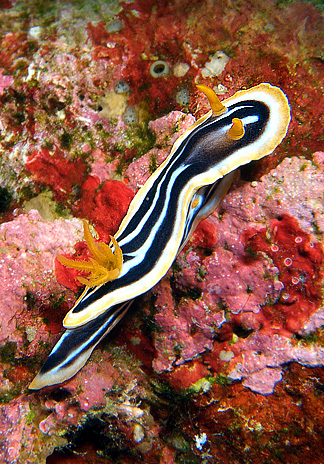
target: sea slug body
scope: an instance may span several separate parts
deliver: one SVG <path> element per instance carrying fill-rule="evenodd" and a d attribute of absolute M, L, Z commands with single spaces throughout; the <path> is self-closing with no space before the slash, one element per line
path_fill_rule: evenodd
<path fill-rule="evenodd" d="M 160 166 L 137 193 L 115 237 L 123 262 L 111 257 L 118 268 L 115 279 L 101 280 L 99 285 L 87 287 L 65 318 L 63 324 L 66 330 L 50 354 L 43 367 L 30 385 L 30 389 L 38 389 L 65 381 L 81 369 L 98 343 L 125 315 L 132 300 L 152 288 L 167 272 L 200 220 L 211 214 L 230 186 L 234 171 L 241 166 L 270 154 L 286 135 L 290 119 L 290 108 L 286 97 L 280 89 L 269 84 L 261 84 L 248 90 L 238 92 L 222 103 L 212 90 L 202 85 L 197 87 L 208 97 L 212 109 L 188 129 L 175 143 L 168 157 Z"/>

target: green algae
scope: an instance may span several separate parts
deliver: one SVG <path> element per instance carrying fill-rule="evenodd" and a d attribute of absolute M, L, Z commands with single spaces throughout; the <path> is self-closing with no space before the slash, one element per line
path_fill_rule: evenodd
<path fill-rule="evenodd" d="M 0 214 L 8 211 L 10 204 L 13 198 L 13 196 L 11 192 L 8 188 L 4 187 L 0 187 Z"/>
<path fill-rule="evenodd" d="M 62 148 L 66 149 L 70 149 L 72 145 L 73 141 L 73 136 L 71 133 L 64 131 L 60 138 L 60 140 Z"/>
<path fill-rule="evenodd" d="M 150 154 L 150 159 L 149 170 L 150 174 L 153 174 L 157 168 L 158 167 L 157 163 L 157 159 L 155 155 L 154 154 Z"/>
<path fill-rule="evenodd" d="M 32 404 L 33 403 L 29 403 L 29 407 L 30 411 L 27 415 L 26 418 L 26 425 L 30 425 L 35 421 L 33 420 L 37 417 L 37 413 L 34 408 Z"/>
<path fill-rule="evenodd" d="M 14 399 L 21 394 L 21 386 L 18 384 L 13 387 L 14 388 L 0 390 L 0 404 L 3 404 L 8 403 Z"/>
<path fill-rule="evenodd" d="M 212 386 L 216 381 L 215 377 L 208 376 L 200 379 L 189 387 L 189 391 L 194 394 L 200 393 L 201 394 L 208 392 Z"/>
<path fill-rule="evenodd" d="M 176 456 L 175 462 L 178 464 L 197 464 L 201 463 L 201 459 L 197 456 L 196 456 L 192 453 L 186 453 L 184 454 L 180 454 Z"/>
<path fill-rule="evenodd" d="M 15 364 L 16 360 L 15 354 L 17 350 L 17 344 L 16 342 L 8 341 L 4 346 L 0 346 L 0 362 L 3 364 Z"/>
<path fill-rule="evenodd" d="M 54 311 L 55 311 L 61 307 L 62 305 L 63 304 L 67 302 L 65 293 L 64 291 L 58 294 L 50 294 L 49 299 L 50 302 Z"/>
<path fill-rule="evenodd" d="M 233 382 L 231 379 L 224 375 L 220 374 L 219 374 L 214 377 L 212 376 L 208 376 L 200 379 L 192 385 L 189 387 L 188 392 L 192 394 L 203 394 L 208 392 L 214 384 L 217 384 L 223 387 L 225 387 L 232 384 Z"/>
<path fill-rule="evenodd" d="M 294 333 L 293 339 L 303 346 L 310 346 L 314 345 L 323 347 L 324 345 L 324 327 L 321 328 L 303 335 L 295 334 Z"/>
<path fill-rule="evenodd" d="M 322 231 L 318 224 L 319 223 L 315 220 L 311 222 L 311 224 L 313 228 L 313 230 L 318 239 L 321 240 L 322 238 Z"/>
<path fill-rule="evenodd" d="M 153 312 L 148 315 L 143 313 L 143 329 L 148 335 L 152 335 L 154 333 L 158 334 L 163 332 L 163 330 L 159 324 L 158 325 L 155 319 L 154 314 Z"/>
<path fill-rule="evenodd" d="M 310 3 L 312 4 L 321 11 L 323 11 L 324 9 L 324 2 L 321 0 L 304 0 L 308 3 Z M 282 7 L 286 5 L 289 5 L 295 2 L 295 0 L 277 0 L 276 2 L 276 6 L 278 7 Z"/>
<path fill-rule="evenodd" d="M 126 135 L 131 145 L 127 147 L 131 149 L 136 149 L 136 154 L 135 158 L 139 158 L 145 154 L 154 147 L 156 141 L 156 137 L 154 133 L 150 130 L 147 124 L 143 122 L 141 122 L 126 130 Z"/>
<path fill-rule="evenodd" d="M 32 358 L 16 358 L 17 347 L 17 343 L 9 341 L 4 345 L 0 347 L 0 363 L 4 368 L 3 373 L 3 377 L 8 379 L 12 382 L 10 379 L 10 372 L 19 366 L 31 367 L 34 368 L 35 366 L 35 360 Z M 21 394 L 26 385 L 27 381 L 25 378 L 16 380 L 11 387 L 7 387 L 0 389 L 0 403 L 3 404 L 8 403 Z"/>

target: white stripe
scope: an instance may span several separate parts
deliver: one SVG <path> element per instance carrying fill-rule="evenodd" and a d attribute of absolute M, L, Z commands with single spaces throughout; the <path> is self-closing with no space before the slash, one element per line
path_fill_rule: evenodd
<path fill-rule="evenodd" d="M 98 333 L 107 327 L 110 323 L 112 318 L 113 318 L 114 314 L 113 313 L 107 321 L 106 321 L 104 325 L 100 326 L 96 332 L 86 340 L 83 344 L 78 346 L 74 351 L 57 366 L 53 369 L 51 369 L 51 373 L 57 372 L 61 367 L 67 364 L 75 358 L 76 358 L 78 354 L 82 352 L 84 348 L 91 344 L 92 340 L 96 337 Z M 73 331 L 69 330 L 67 330 L 62 336 L 62 337 L 54 348 L 52 352 L 50 353 L 49 357 L 54 354 L 56 353 L 56 352 L 60 347 L 65 338 Z"/>
<path fill-rule="evenodd" d="M 172 173 L 166 192 L 166 200 L 163 205 L 163 208 L 159 217 L 159 219 L 151 230 L 146 240 L 142 246 L 132 253 L 130 253 L 127 255 L 135 258 L 124 263 L 120 277 L 126 274 L 132 268 L 144 261 L 145 256 L 151 247 L 157 232 L 165 218 L 169 206 L 170 196 L 171 191 L 173 184 L 176 179 L 188 166 L 182 165 L 177 170 Z"/>

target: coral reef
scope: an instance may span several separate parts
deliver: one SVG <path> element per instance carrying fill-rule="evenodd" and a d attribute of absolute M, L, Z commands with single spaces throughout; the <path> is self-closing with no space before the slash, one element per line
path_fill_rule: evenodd
<path fill-rule="evenodd" d="M 314 233 L 314 216 L 317 209 L 316 200 L 323 187 L 324 173 L 307 161 L 295 158 L 284 160 L 277 168 L 261 179 L 259 183 L 241 183 L 223 200 L 220 212 L 204 222 L 210 222 L 217 232 L 217 239 L 209 255 L 205 256 L 192 247 L 200 230 L 192 238 L 188 249 L 177 259 L 177 266 L 153 291 L 156 295 L 154 321 L 161 328 L 152 335 L 157 353 L 152 366 L 159 372 L 167 370 L 211 349 L 204 359 L 213 371 L 234 379 L 244 378 L 245 384 L 258 393 L 271 393 L 276 382 L 281 379 L 280 366 L 296 360 L 307 366 L 322 365 L 324 361 L 321 345 L 313 344 L 309 350 L 294 340 L 294 334 L 305 334 L 307 325 L 317 312 L 322 313 L 321 287 L 323 278 L 323 250 Z M 276 197 L 269 194 L 277 184 L 280 178 L 280 202 L 284 205 L 278 213 Z M 300 187 L 309 176 L 319 181 L 306 194 Z M 296 168 L 301 183 L 290 182 L 292 164 Z M 290 216 L 291 211 L 304 220 L 303 230 L 295 217 Z M 232 353 L 225 363 L 220 358 L 224 351 Z M 320 328 L 323 320 L 319 317 L 317 325 L 312 324 L 312 330 Z M 260 375 L 264 375 L 266 385 L 259 386 Z M 277 376 L 273 370 L 271 376 L 268 367 L 277 369 Z M 219 344 L 214 342 L 215 336 L 223 341 Z M 172 274 L 173 280 L 172 288 L 168 283 Z M 316 234 L 322 233 L 320 227 L 316 227 Z M 299 205 L 298 215 L 294 209 Z"/>
<path fill-rule="evenodd" d="M 323 73 L 323 14 L 309 2 L 267 1 L 218 2 L 151 0 L 83 2 L 23 2 L 1 1 L 0 44 L 0 268 L 2 287 L 0 298 L 0 458 L 2 463 L 142 463 L 211 463 L 322 462 L 324 386 L 323 236 L 324 232 Z M 197 91 L 195 84 L 206 84 L 225 97 L 264 81 L 281 87 L 290 100 L 292 119 L 287 137 L 272 155 L 245 167 L 217 211 L 200 225 L 166 276 L 155 288 L 135 301 L 129 314 L 99 346 L 86 365 L 71 381 L 31 394 L 26 388 L 61 334 L 63 317 L 73 304 L 81 285 L 76 270 L 63 267 L 55 258 L 59 253 L 80 259 L 89 256 L 83 238 L 81 218 L 95 226 L 99 239 L 107 243 L 116 231 L 136 191 L 169 153 L 174 141 L 199 117 L 209 110 L 207 99 Z"/>

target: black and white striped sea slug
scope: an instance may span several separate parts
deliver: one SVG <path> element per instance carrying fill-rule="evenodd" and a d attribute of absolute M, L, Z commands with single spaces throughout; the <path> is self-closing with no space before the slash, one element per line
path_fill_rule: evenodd
<path fill-rule="evenodd" d="M 226 193 L 231 183 L 234 171 L 241 166 L 270 154 L 286 135 L 290 119 L 290 111 L 287 99 L 281 90 L 268 84 L 261 84 L 248 90 L 240 91 L 221 103 L 215 93 L 206 86 L 198 86 L 208 97 L 212 109 L 185 132 L 175 143 L 170 154 L 135 196 L 110 248 L 106 245 L 94 242 L 86 225 L 85 230 L 93 257 L 91 264 L 83 264 L 91 273 L 88 280 L 84 279 L 86 289 L 62 322 L 66 330 L 50 354 L 44 365 L 28 388 L 35 390 L 67 380 L 82 368 L 97 344 L 119 321 L 125 314 L 134 298 L 152 288 L 166 273 L 200 220 L 208 216 Z M 82 268 L 82 264 L 65 263 L 65 265 Z"/>

